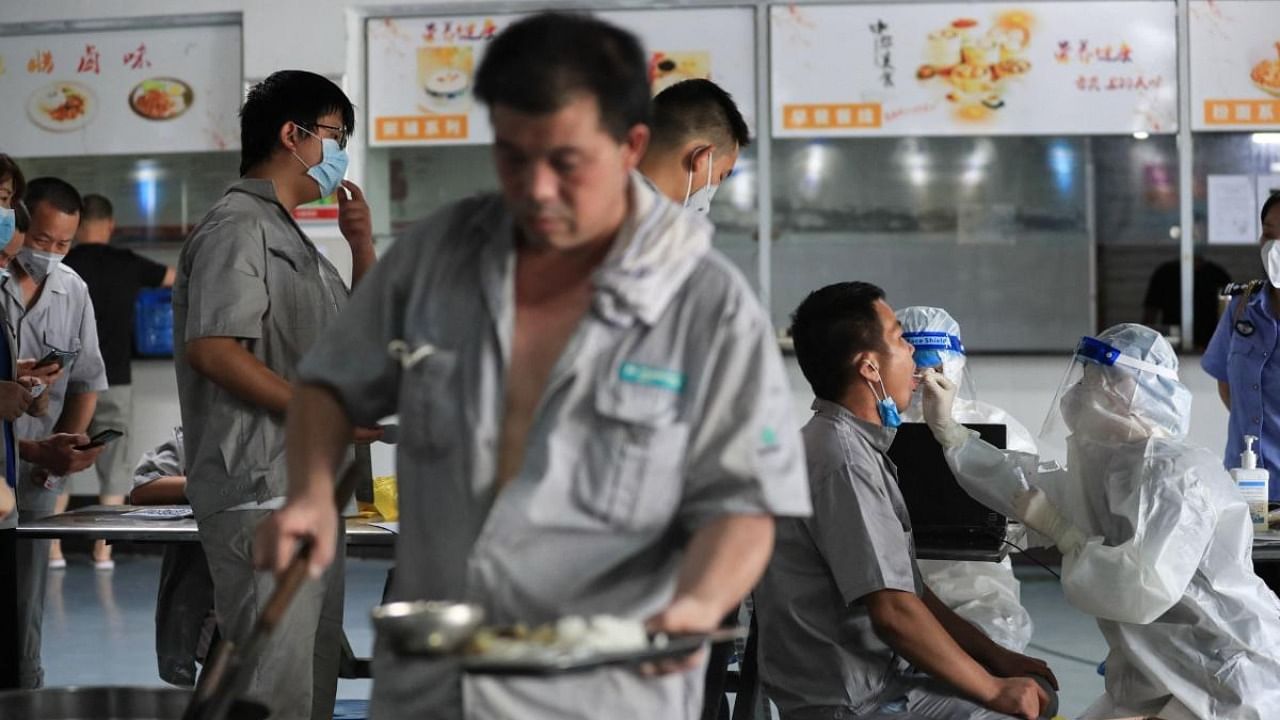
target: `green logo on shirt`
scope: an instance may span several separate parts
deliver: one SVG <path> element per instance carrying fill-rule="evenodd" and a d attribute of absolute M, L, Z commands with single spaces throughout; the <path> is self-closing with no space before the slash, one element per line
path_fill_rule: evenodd
<path fill-rule="evenodd" d="M 660 388 L 677 393 L 682 391 L 685 379 L 684 373 L 670 369 L 648 366 L 628 361 L 620 365 L 619 378 L 622 382 Z"/>
<path fill-rule="evenodd" d="M 770 447 L 776 445 L 778 442 L 777 431 L 773 428 L 767 426 L 763 428 L 761 435 L 761 443 L 766 447 Z"/>

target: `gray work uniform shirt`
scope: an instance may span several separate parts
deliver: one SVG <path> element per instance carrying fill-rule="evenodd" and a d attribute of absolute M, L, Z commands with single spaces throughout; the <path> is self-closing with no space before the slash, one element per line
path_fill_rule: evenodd
<path fill-rule="evenodd" d="M 16 440 L 39 440 L 51 435 L 62 412 L 67 396 L 100 392 L 108 388 L 104 362 L 100 353 L 94 311 L 86 284 L 74 270 L 59 263 L 46 278 L 43 289 L 34 305 L 27 310 L 19 280 L 7 276 L 0 285 L 6 320 L 10 325 L 10 333 L 16 340 L 15 355 L 19 358 L 40 359 L 54 349 L 77 353 L 56 382 L 44 391 L 50 395 L 47 413 L 39 417 L 24 415 L 13 423 Z M 20 461 L 18 492 L 20 508 L 30 511 L 27 516 L 37 517 L 50 511 L 59 492 L 47 490 L 31 480 L 35 465 Z"/>
<path fill-rule="evenodd" d="M 630 213 L 595 278 L 593 303 L 554 369 L 532 424 L 522 467 L 496 497 L 497 456 L 507 377 L 522 370 L 510 365 L 514 311 L 515 232 L 512 218 L 497 195 L 454 203 L 416 227 L 381 260 L 336 323 L 302 363 L 301 378 L 334 389 L 353 422 L 364 424 L 398 411 L 402 431 L 397 451 L 400 513 L 394 599 L 465 599 L 482 603 L 492 623 L 542 623 L 567 615 L 607 614 L 642 620 L 663 609 L 672 598 L 683 550 L 692 533 L 719 516 L 735 513 L 806 515 L 809 511 L 802 453 L 780 354 L 766 315 L 739 274 L 710 247 L 711 224 L 662 198 L 637 174 L 632 174 Z M 698 672 L 644 679 L 633 670 L 600 671 L 557 679 L 460 678 L 452 664 L 395 657 L 381 646 L 376 654 L 372 718 L 451 718 L 468 717 L 676 719 L 698 715 L 703 678 Z"/>
<path fill-rule="evenodd" d="M 243 179 L 233 184 L 193 230 L 180 254 L 173 297 L 176 370 L 187 461 L 187 495 L 197 518 L 250 503 L 261 503 L 285 496 L 287 482 L 284 458 L 284 417 L 240 400 L 192 368 L 186 360 L 186 343 L 204 337 L 234 337 L 272 372 L 293 382 L 298 363 L 325 327 L 336 318 L 349 293 L 338 272 L 301 231 L 278 200 L 270 180 Z"/>
<path fill-rule="evenodd" d="M 806 519 L 779 518 L 774 552 L 765 575 L 753 596 L 759 632 L 759 668 L 765 691 L 784 713 L 813 708 L 843 708 L 859 714 L 874 708 L 875 701 L 909 665 L 876 635 L 863 596 L 886 589 L 923 594 L 924 586 L 916 564 L 910 520 L 897 481 L 896 468 L 887 454 L 896 431 L 862 421 L 841 405 L 818 399 L 812 404 L 815 413 L 803 430 L 814 514 Z"/>

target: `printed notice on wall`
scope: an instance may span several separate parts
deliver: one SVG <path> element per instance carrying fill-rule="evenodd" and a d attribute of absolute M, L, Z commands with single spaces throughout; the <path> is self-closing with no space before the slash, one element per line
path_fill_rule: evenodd
<path fill-rule="evenodd" d="M 1207 179 L 1208 209 L 1207 226 L 1209 243 L 1221 245 L 1248 245 L 1257 243 L 1259 238 L 1254 176 L 1249 175 L 1210 175 Z"/>

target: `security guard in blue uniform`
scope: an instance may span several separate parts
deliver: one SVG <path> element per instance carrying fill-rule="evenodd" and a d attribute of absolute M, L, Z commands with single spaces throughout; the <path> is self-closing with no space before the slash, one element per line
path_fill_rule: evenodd
<path fill-rule="evenodd" d="M 1230 300 L 1201 361 L 1203 369 L 1218 381 L 1220 394 L 1230 413 L 1227 445 L 1223 459 L 1227 467 L 1237 466 L 1245 434 L 1259 437 L 1259 465 L 1273 471 L 1280 467 L 1280 362 L 1273 361 L 1280 350 L 1280 231 L 1280 194 L 1273 194 L 1263 206 L 1262 257 L 1270 282 L 1263 280 L 1228 285 L 1223 292 Z M 1271 485 L 1271 500 L 1280 500 L 1280 481 Z"/>
<path fill-rule="evenodd" d="M 1223 463 L 1229 468 L 1238 465 L 1245 434 L 1258 437 L 1259 466 L 1271 470 L 1270 499 L 1274 505 L 1280 498 L 1280 400 L 1280 301 L 1280 193 L 1273 193 L 1265 202 L 1262 209 L 1261 257 L 1268 279 L 1228 285 L 1222 294 L 1230 300 L 1201 361 L 1203 369 L 1218 381 L 1219 393 L 1229 412 L 1228 438 Z M 1280 572 L 1275 568 L 1259 569 L 1259 573 L 1273 589 L 1280 587 Z"/>

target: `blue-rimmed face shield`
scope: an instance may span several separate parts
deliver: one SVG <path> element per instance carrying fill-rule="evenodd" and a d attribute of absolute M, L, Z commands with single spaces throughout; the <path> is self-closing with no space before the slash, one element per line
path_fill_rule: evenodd
<path fill-rule="evenodd" d="M 903 338 L 913 345 L 915 349 L 913 355 L 917 378 L 923 377 L 925 372 L 935 371 L 944 375 L 958 387 L 957 398 L 964 401 L 976 401 L 976 394 L 966 366 L 966 350 L 959 336 L 946 332 L 921 330 L 904 332 Z M 913 396 L 910 408 L 913 412 L 919 407 L 921 390 L 917 389 Z"/>
<path fill-rule="evenodd" d="M 936 368 L 942 365 L 947 358 L 953 354 L 962 358 L 965 354 L 965 349 L 959 337 L 943 332 L 918 331 L 904 333 L 902 337 L 915 347 L 913 358 L 918 369 Z"/>
<path fill-rule="evenodd" d="M 1074 433 L 1083 433 L 1095 441 L 1123 443 L 1149 438 L 1156 428 L 1138 405 L 1139 389 L 1144 386 L 1156 386 L 1162 381 L 1178 384 L 1177 371 L 1132 356 L 1098 338 L 1086 336 L 1080 340 L 1043 424 L 1040 436 L 1042 447 L 1065 452 L 1065 438 Z"/>

